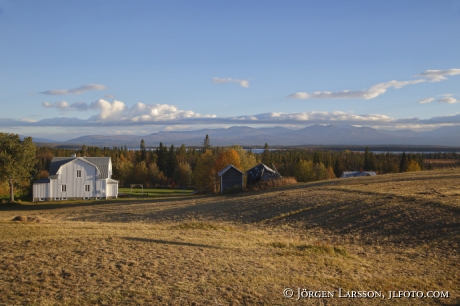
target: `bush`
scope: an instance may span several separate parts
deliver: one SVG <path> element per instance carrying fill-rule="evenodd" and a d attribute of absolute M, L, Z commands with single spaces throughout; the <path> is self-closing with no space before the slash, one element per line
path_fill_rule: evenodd
<path fill-rule="evenodd" d="M 268 189 L 286 186 L 296 184 L 297 180 L 293 177 L 281 177 L 276 179 L 262 180 L 260 181 L 255 184 L 248 186 L 249 191 L 250 190 L 259 190 Z"/>

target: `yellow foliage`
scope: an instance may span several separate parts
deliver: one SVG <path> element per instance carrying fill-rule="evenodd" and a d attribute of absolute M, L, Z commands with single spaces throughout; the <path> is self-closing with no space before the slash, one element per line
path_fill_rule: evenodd
<path fill-rule="evenodd" d="M 195 185 L 200 189 L 215 192 L 217 191 L 217 173 L 219 173 L 215 171 L 215 161 L 216 161 L 215 157 L 210 150 L 206 150 L 206 152 L 201 155 L 198 159 L 195 169 L 193 173 L 193 180 Z"/>
<path fill-rule="evenodd" d="M 215 169 L 217 173 L 219 172 L 230 164 L 239 169 L 241 169 L 240 158 L 236 150 L 232 149 L 226 149 L 219 154 L 215 163 Z"/>
<path fill-rule="evenodd" d="M 410 172 L 421 171 L 421 167 L 420 166 L 415 160 L 411 160 L 409 163 L 407 170 L 407 172 Z"/>

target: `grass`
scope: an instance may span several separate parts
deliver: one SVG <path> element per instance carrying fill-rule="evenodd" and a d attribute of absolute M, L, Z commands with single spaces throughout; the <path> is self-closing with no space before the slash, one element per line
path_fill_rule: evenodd
<path fill-rule="evenodd" d="M 159 195 L 168 194 L 174 194 L 191 193 L 195 190 L 191 189 L 183 189 L 177 188 L 173 189 L 169 188 L 146 188 L 142 189 L 138 187 L 135 188 L 133 187 L 131 192 L 131 188 L 126 188 L 123 187 L 119 188 L 119 193 L 132 194 L 142 194 L 142 193 L 146 194 L 146 193 L 154 195 L 161 194 Z"/>
<path fill-rule="evenodd" d="M 99 205 L 91 204 L 27 206 L 21 205 L 0 207 L 0 305 L 289 305 L 302 303 L 308 305 L 414 305 L 456 305 L 460 303 L 460 211 L 460 170 L 445 170 L 291 185 L 271 190 L 255 191 L 223 196 L 167 198 L 150 201 L 98 201 Z M 282 297 L 284 288 L 319 290 L 376 290 L 388 296 L 388 290 L 435 290 L 450 291 L 449 299 L 408 299 L 388 300 L 366 299 L 305 299 L 297 301 Z M 20 215 L 19 221 L 11 221 Z"/>

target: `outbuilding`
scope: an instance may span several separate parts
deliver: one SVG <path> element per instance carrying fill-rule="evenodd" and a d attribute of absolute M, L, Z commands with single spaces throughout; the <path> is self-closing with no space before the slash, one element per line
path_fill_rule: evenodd
<path fill-rule="evenodd" d="M 247 177 L 247 184 L 249 185 L 254 184 L 262 180 L 276 179 L 281 177 L 281 176 L 278 172 L 278 171 L 272 169 L 265 165 L 265 164 L 261 163 L 247 171 L 246 173 Z"/>
<path fill-rule="evenodd" d="M 243 188 L 244 177 L 244 173 L 231 164 L 230 164 L 219 172 L 218 175 L 220 178 L 221 193 L 230 188 L 237 188 L 242 190 Z"/>
<path fill-rule="evenodd" d="M 341 176 L 341 178 L 348 178 L 357 177 L 372 176 L 376 176 L 376 172 L 370 171 L 344 171 Z"/>

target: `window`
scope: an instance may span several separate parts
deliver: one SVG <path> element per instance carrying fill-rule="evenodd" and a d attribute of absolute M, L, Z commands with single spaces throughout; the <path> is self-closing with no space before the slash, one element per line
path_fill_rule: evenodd
<path fill-rule="evenodd" d="M 61 185 L 61 192 L 66 192 L 66 185 Z"/>
<path fill-rule="evenodd" d="M 85 192 L 89 192 L 90 190 L 90 185 L 85 185 Z"/>
<path fill-rule="evenodd" d="M 76 173 L 76 177 L 79 178 L 81 177 L 81 170 L 77 170 Z"/>

